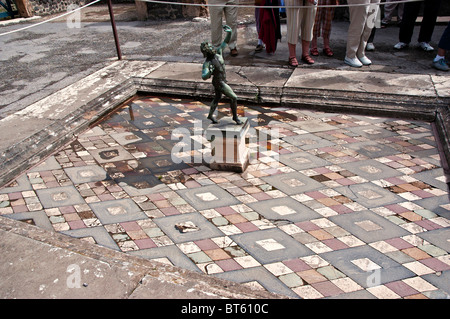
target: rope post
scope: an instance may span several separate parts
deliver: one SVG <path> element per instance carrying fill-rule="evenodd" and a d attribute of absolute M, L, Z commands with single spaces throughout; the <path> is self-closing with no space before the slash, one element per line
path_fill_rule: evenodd
<path fill-rule="evenodd" d="M 113 31 L 115 42 L 118 58 L 120 60 L 122 60 L 122 55 L 120 47 L 116 25 L 113 11 L 112 6 L 111 0 L 108 0 L 108 5 L 110 17 L 110 19 Z"/>

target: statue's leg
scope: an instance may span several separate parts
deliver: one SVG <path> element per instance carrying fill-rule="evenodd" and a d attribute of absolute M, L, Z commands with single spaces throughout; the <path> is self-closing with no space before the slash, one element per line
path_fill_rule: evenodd
<path fill-rule="evenodd" d="M 237 97 L 236 95 L 228 84 L 224 83 L 223 86 L 223 93 L 231 100 L 230 104 L 231 112 L 232 110 L 233 119 L 238 125 L 243 123 L 239 120 L 237 113 Z"/>
<path fill-rule="evenodd" d="M 214 124 L 219 123 L 214 115 L 215 110 L 216 110 L 222 96 L 222 93 L 218 90 L 216 90 L 215 93 L 215 97 L 212 103 L 211 104 L 209 114 L 207 118 L 208 119 L 210 119 Z"/>

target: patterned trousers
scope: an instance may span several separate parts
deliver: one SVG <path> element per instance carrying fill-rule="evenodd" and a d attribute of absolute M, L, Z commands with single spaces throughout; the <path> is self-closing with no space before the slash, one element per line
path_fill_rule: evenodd
<path fill-rule="evenodd" d="M 330 38 L 332 19 L 333 21 L 335 8 L 331 7 L 326 7 L 324 8 L 319 6 L 330 5 L 335 5 L 337 0 L 319 0 L 318 5 L 313 32 L 314 39 L 321 36 L 324 38 Z"/>

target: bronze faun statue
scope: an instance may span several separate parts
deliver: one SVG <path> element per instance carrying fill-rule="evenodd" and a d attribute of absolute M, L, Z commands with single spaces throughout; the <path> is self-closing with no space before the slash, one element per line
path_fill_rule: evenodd
<path fill-rule="evenodd" d="M 230 107 L 233 115 L 233 119 L 238 125 L 243 123 L 239 119 L 237 113 L 237 97 L 231 88 L 227 83 L 224 59 L 222 54 L 229 41 L 230 41 L 232 30 L 229 26 L 226 25 L 222 27 L 227 34 L 222 44 L 216 50 L 213 45 L 207 42 L 203 42 L 200 47 L 201 51 L 206 59 L 203 65 L 202 72 L 202 79 L 207 81 L 212 75 L 212 81 L 215 91 L 215 97 L 211 105 L 208 117 L 214 124 L 218 123 L 214 113 L 223 94 L 231 99 Z"/>

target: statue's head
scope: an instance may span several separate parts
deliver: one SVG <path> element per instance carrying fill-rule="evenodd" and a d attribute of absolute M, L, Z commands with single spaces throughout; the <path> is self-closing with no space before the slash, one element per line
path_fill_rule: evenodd
<path fill-rule="evenodd" d="M 210 56 L 216 54 L 216 51 L 213 45 L 212 46 L 209 42 L 205 41 L 206 42 L 202 42 L 200 47 L 201 51 L 202 52 L 204 57 Z"/>

